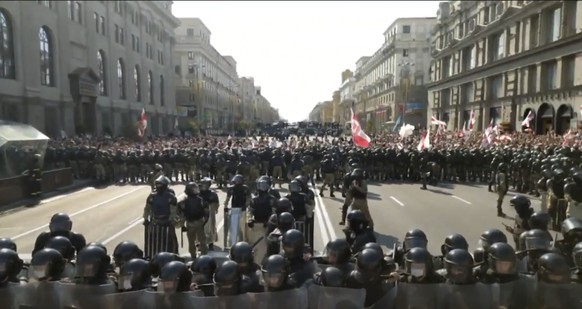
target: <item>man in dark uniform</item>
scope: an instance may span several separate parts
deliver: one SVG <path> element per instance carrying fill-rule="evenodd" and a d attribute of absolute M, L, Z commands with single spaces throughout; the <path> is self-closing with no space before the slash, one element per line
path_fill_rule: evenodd
<path fill-rule="evenodd" d="M 41 160 L 42 156 L 39 154 L 35 154 L 32 159 L 28 174 L 29 175 L 30 193 L 31 198 L 38 200 L 41 198 L 42 192 L 42 177 Z"/>
<path fill-rule="evenodd" d="M 229 211 L 229 207 L 228 206 L 232 200 L 229 217 L 229 245 L 232 246 L 240 239 L 246 242 L 246 211 L 251 199 L 251 194 L 249 188 L 244 183 L 244 177 L 237 173 L 232 180 L 232 186 L 228 187 L 227 192 L 227 196 L 224 205 L 225 213 Z"/>
<path fill-rule="evenodd" d="M 58 213 L 53 215 L 49 224 L 49 232 L 42 232 L 36 239 L 34 248 L 32 252 L 33 256 L 37 252 L 43 249 L 49 240 L 53 237 L 57 236 L 61 236 L 65 237 L 70 240 L 76 251 L 78 252 L 85 247 L 86 241 L 83 235 L 71 231 L 72 227 L 72 222 L 68 214 L 62 213 Z"/>
<path fill-rule="evenodd" d="M 166 176 L 160 176 L 155 182 L 155 191 L 150 194 L 147 199 L 143 215 L 145 230 L 145 255 L 151 257 L 160 252 L 178 253 L 178 243 L 174 225 L 180 225 L 180 222 L 177 209 L 177 200 L 175 195 L 168 188 L 170 181 Z"/>
<path fill-rule="evenodd" d="M 252 198 L 247 213 L 247 233 L 249 244 L 254 245 L 254 253 L 257 261 L 261 262 L 267 253 L 266 241 L 261 241 L 267 234 L 267 224 L 269 219 L 274 212 L 274 209 L 276 205 L 276 198 L 268 193 L 271 184 L 264 179 L 259 179 L 256 184 L 257 192 Z"/>
<path fill-rule="evenodd" d="M 195 182 L 191 182 L 186 185 L 184 193 L 186 194 L 186 198 L 177 204 L 180 215 L 185 221 L 186 225 L 182 227 L 182 232 L 187 232 L 189 253 L 194 260 L 197 256 L 196 254 L 197 250 L 196 242 L 198 241 L 201 254 L 204 255 L 209 251 L 206 243 L 205 226 L 209 218 L 209 210 L 208 205 L 200 195 L 200 188 Z"/>
<path fill-rule="evenodd" d="M 208 246 L 209 250 L 214 250 L 214 242 L 218 240 L 218 237 L 216 223 L 216 216 L 218 212 L 219 206 L 219 199 L 217 193 L 211 189 L 211 178 L 206 177 L 201 180 L 200 185 L 200 195 L 208 205 L 209 211 L 209 220 L 205 226 L 206 239 Z"/>

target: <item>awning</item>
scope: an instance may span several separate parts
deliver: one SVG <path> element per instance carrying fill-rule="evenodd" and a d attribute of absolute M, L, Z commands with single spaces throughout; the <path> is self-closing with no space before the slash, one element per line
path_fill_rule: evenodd
<path fill-rule="evenodd" d="M 540 118 L 546 119 L 549 118 L 553 118 L 553 112 L 551 107 L 547 107 L 540 116 Z"/>
<path fill-rule="evenodd" d="M 562 106 L 562 107 L 558 109 L 558 113 L 557 117 L 564 118 L 572 118 L 572 108 L 569 106 Z"/>

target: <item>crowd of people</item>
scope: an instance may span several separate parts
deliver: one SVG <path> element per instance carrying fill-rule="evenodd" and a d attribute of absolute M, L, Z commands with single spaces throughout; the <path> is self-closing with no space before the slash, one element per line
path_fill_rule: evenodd
<path fill-rule="evenodd" d="M 75 139 L 51 142 L 45 158 L 45 168 L 70 166 L 76 177 L 90 177 L 103 182 L 149 183 L 153 187 L 143 212 L 146 236 L 144 249 L 129 241 L 120 242 L 110 257 L 105 247 L 97 243 L 87 244 L 83 236 L 72 232 L 72 223 L 66 214 L 56 214 L 49 225 L 50 231 L 39 235 L 30 265 L 26 266 L 18 257 L 16 244 L 8 239 L 0 240 L 0 288 L 0 295 L 15 304 L 35 306 L 40 301 L 69 306 L 105 308 L 103 301 L 92 296 L 108 294 L 117 307 L 140 304 L 140 308 L 173 308 L 190 307 L 194 304 L 233 308 L 336 308 L 499 308 L 578 308 L 581 300 L 582 240 L 582 159 L 577 136 L 562 137 L 515 134 L 485 143 L 483 134 L 455 133 L 437 134 L 430 148 L 417 147 L 422 137 L 375 136 L 369 148 L 357 148 L 346 138 L 324 138 L 292 137 L 277 140 L 266 137 L 219 139 L 211 137 L 188 138 L 153 138 L 145 142 L 133 142 L 121 139 Z M 388 182 L 404 180 L 422 182 L 422 188 L 443 181 L 489 183 L 489 189 L 498 191 L 497 214 L 504 217 L 503 199 L 511 187 L 521 193 L 510 200 L 509 207 L 516 214 L 515 224 L 506 228 L 516 244 L 510 245 L 504 231 L 493 229 L 482 232 L 480 246 L 471 252 L 463 234 L 452 234 L 445 239 L 438 254 L 427 251 L 428 237 L 421 229 L 412 229 L 404 236 L 401 246 L 387 252 L 375 241 L 374 224 L 367 205 L 368 181 Z M 337 190 L 345 197 L 341 224 L 345 225 L 345 237 L 329 241 L 321 256 L 313 256 L 313 219 L 316 194 L 324 195 L 327 187 L 332 197 Z M 227 197 L 223 204 L 228 242 L 228 256 L 212 254 L 216 235 L 215 217 L 221 205 L 211 186 L 226 188 Z M 87 287 L 94 294 L 81 293 L 75 297 L 38 298 L 39 288 L 25 289 L 33 282 L 42 282 L 61 289 L 62 285 Z M 188 234 L 190 257 L 178 256 L 175 228 L 183 228 Z M 171 182 L 185 182 L 185 199 L 178 201 Z M 526 193 L 538 195 L 542 198 L 542 210 L 535 212 Z M 146 301 L 149 290 L 157 290 L 162 303 Z M 290 193 L 283 197 L 276 188 L 284 185 Z M 562 239 L 552 239 L 551 229 L 561 232 Z M 29 295 L 24 301 L 14 295 Z"/>

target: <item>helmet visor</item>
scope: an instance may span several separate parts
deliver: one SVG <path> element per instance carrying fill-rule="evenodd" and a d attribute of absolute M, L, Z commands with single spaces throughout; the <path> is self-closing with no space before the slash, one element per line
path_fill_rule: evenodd
<path fill-rule="evenodd" d="M 84 264 L 86 265 L 81 264 L 77 264 L 75 272 L 75 277 L 82 278 L 91 278 L 95 276 L 98 270 L 98 269 L 95 265 L 89 264 Z"/>
<path fill-rule="evenodd" d="M 551 244 L 549 240 L 544 238 L 534 237 L 527 237 L 525 240 L 525 249 L 529 251 L 530 250 L 548 250 L 551 248 Z"/>
<path fill-rule="evenodd" d="M 133 274 L 127 274 L 119 276 L 118 283 L 118 289 L 121 290 L 131 290 L 132 288 L 132 286 Z"/>
<path fill-rule="evenodd" d="M 404 243 L 404 247 L 407 251 L 413 248 L 422 248 L 426 249 L 427 242 L 424 239 L 413 237 L 411 238 L 409 238 L 405 239 Z"/>
<path fill-rule="evenodd" d="M 264 192 L 268 191 L 270 187 L 269 183 L 263 180 L 259 180 L 261 181 L 258 181 L 256 185 L 257 185 L 257 190 L 260 191 Z"/>
<path fill-rule="evenodd" d="M 262 276 L 265 286 L 272 288 L 277 288 L 282 286 L 285 277 L 283 273 L 275 273 L 263 272 Z"/>
<path fill-rule="evenodd" d="M 510 261 L 503 261 L 496 260 L 493 264 L 494 269 L 495 273 L 504 275 L 515 274 L 516 272 L 516 265 L 514 262 Z"/>
<path fill-rule="evenodd" d="M 410 275 L 416 278 L 424 277 L 426 273 L 426 265 L 423 263 L 410 263 L 409 270 Z"/>
<path fill-rule="evenodd" d="M 47 278 L 48 277 L 47 272 L 48 274 L 48 265 L 32 265 L 31 268 L 31 276 L 36 279 L 38 280 L 42 280 Z"/>
<path fill-rule="evenodd" d="M 162 280 L 158 282 L 157 291 L 160 292 L 169 293 L 173 293 L 177 291 L 177 281 L 175 280 Z"/>
<path fill-rule="evenodd" d="M 573 254 L 573 259 L 575 264 L 577 268 L 582 268 L 582 251 L 578 251 Z"/>

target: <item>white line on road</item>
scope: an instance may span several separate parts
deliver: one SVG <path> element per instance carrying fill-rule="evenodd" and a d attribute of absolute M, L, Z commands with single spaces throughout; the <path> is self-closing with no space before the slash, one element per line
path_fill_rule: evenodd
<path fill-rule="evenodd" d="M 398 204 L 403 207 L 404 206 L 405 206 L 403 203 L 393 196 L 390 196 L 390 200 L 391 199 Z"/>
<path fill-rule="evenodd" d="M 69 215 L 69 217 L 73 217 L 91 210 L 108 204 L 113 201 L 120 199 L 135 192 L 144 188 L 145 187 L 140 187 L 115 197 L 99 203 L 83 209 L 74 213 Z M 23 237 L 40 230 L 44 229 L 49 226 L 49 224 L 45 224 L 43 225 L 25 232 L 10 238 L 13 240 L 16 240 Z"/>
<path fill-rule="evenodd" d="M 106 245 L 113 240 L 114 240 L 120 236 L 143 222 L 143 218 L 138 218 L 140 219 L 132 223 L 128 226 L 121 230 L 102 242 L 100 242 L 104 245 Z"/>
<path fill-rule="evenodd" d="M 329 241 L 329 235 L 324 223 L 323 218 L 323 217 L 319 208 L 316 203 L 315 213 L 315 217 L 316 215 L 322 234 L 322 239 L 324 244 L 327 244 Z"/>
<path fill-rule="evenodd" d="M 95 190 L 95 188 L 93 187 L 86 187 L 86 188 L 67 194 L 58 195 L 51 198 L 45 199 L 40 202 L 40 204 L 45 204 L 53 202 L 70 196 L 75 195 L 79 193 Z"/>
<path fill-rule="evenodd" d="M 140 216 L 136 218 L 129 222 L 128 221 L 128 225 L 130 225 L 143 218 L 141 217 L 143 216 Z"/>
<path fill-rule="evenodd" d="M 318 205 L 320 209 L 320 213 L 322 214 L 326 224 L 325 223 L 325 228 L 328 230 L 331 240 L 335 240 L 337 238 L 333 224 L 332 224 L 327 211 L 321 197 L 317 195 L 316 196 L 316 208 Z M 324 246 L 328 244 L 325 242 Z M 322 225 L 322 231 L 324 227 Z"/>
<path fill-rule="evenodd" d="M 473 204 L 472 203 L 457 196 L 453 195 L 451 197 L 456 199 L 460 201 L 469 205 Z"/>

